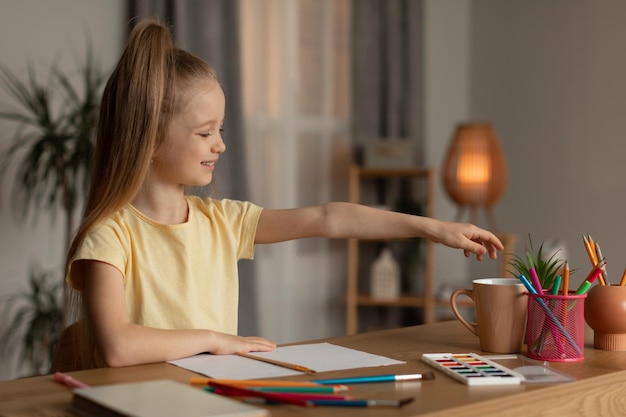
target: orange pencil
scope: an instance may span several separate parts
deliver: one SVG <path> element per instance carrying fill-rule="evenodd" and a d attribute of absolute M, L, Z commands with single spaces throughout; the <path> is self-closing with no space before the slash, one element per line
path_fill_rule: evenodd
<path fill-rule="evenodd" d="M 626 269 L 625 269 L 619 285 L 622 286 L 624 286 L 626 283 Z"/>
<path fill-rule="evenodd" d="M 562 293 L 565 297 L 569 295 L 569 280 L 570 270 L 569 265 L 567 261 L 565 261 L 564 268 L 562 284 Z"/>
<path fill-rule="evenodd" d="M 592 238 L 591 235 L 586 235 L 588 236 L 583 235 L 584 245 L 589 258 L 592 265 L 594 267 L 598 264 L 598 260 L 596 250 L 595 243 Z M 600 280 L 601 285 L 605 285 L 603 283 L 603 279 Z"/>
<path fill-rule="evenodd" d="M 569 262 L 565 261 L 563 274 L 562 285 L 562 294 L 567 297 L 569 294 L 569 279 L 570 271 Z M 562 315 L 561 313 L 563 327 L 567 329 L 567 314 L 569 303 L 566 299 L 562 303 Z M 565 336 L 562 336 L 563 343 L 565 343 Z"/>
<path fill-rule="evenodd" d="M 585 248 L 588 255 L 589 259 L 594 267 L 597 263 L 596 255 L 595 250 L 592 249 L 592 246 L 590 240 L 586 237 L 588 236 L 583 235 L 583 239 Z"/>

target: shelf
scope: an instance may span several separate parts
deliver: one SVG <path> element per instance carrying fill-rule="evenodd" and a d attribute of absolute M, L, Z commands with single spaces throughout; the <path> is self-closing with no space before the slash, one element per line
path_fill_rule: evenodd
<path fill-rule="evenodd" d="M 472 301 L 468 300 L 457 300 L 457 306 L 462 307 L 471 307 L 475 304 Z M 449 300 L 436 300 L 435 303 L 436 306 L 441 306 L 450 307 L 451 304 Z"/>
<path fill-rule="evenodd" d="M 359 318 L 359 307 L 386 307 L 419 308 L 423 309 L 423 323 L 434 323 L 435 302 L 432 289 L 434 257 L 433 243 L 427 239 L 422 242 L 422 258 L 419 277 L 422 289 L 419 295 L 403 295 L 397 299 L 391 300 L 380 300 L 374 299 L 359 290 L 359 282 L 366 279 L 367 275 L 362 260 L 363 252 L 367 253 L 367 248 L 360 246 L 360 240 L 350 239 L 348 243 L 348 258 L 347 291 L 345 298 L 347 314 L 347 334 L 354 334 L 358 332 L 360 327 Z M 372 179 L 378 182 L 374 185 L 392 188 L 394 184 L 398 185 L 397 180 L 410 180 L 411 190 L 418 189 L 420 195 L 417 201 L 421 206 L 423 216 L 433 217 L 433 210 L 435 174 L 434 169 L 420 167 L 405 169 L 372 169 L 353 165 L 350 169 L 350 201 L 354 203 L 366 204 L 367 198 L 363 198 L 363 184 L 372 185 Z M 391 200 L 387 197 L 385 201 L 378 201 L 374 204 L 382 203 L 388 205 Z M 393 239 L 401 243 L 409 239 Z"/>
<path fill-rule="evenodd" d="M 356 298 L 357 304 L 361 306 L 375 306 L 398 307 L 424 307 L 424 298 L 420 296 L 402 295 L 396 299 L 390 300 L 386 300 L 376 299 L 364 294 L 359 294 Z"/>
<path fill-rule="evenodd" d="M 392 178 L 390 177 L 403 178 L 428 177 L 434 170 L 427 168 L 394 169 L 374 169 L 370 168 L 356 167 L 358 173 L 361 178 Z"/>

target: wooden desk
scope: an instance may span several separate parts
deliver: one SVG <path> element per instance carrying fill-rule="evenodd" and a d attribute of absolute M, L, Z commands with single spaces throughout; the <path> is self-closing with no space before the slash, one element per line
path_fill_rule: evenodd
<path fill-rule="evenodd" d="M 587 345 L 585 352 L 585 360 L 577 363 L 562 364 L 554 363 L 552 367 L 576 378 L 576 382 L 557 384 L 539 384 L 498 387 L 468 387 L 438 372 L 434 380 L 418 382 L 384 383 L 353 385 L 355 395 L 373 398 L 400 398 L 414 395 L 415 401 L 401 409 L 379 408 L 368 409 L 331 407 L 307 408 L 285 405 L 268 406 L 273 416 L 360 416 L 531 416 L 607 416 L 626 415 L 626 352 L 598 351 Z M 356 376 L 373 374 L 426 372 L 433 370 L 420 359 L 422 353 L 452 352 L 456 353 L 479 352 L 477 339 L 459 323 L 454 321 L 326 339 L 331 343 L 403 360 L 407 364 L 384 367 L 320 373 L 318 377 Z M 0 382 L 0 416 L 35 416 L 52 417 L 71 416 L 66 410 L 72 396 L 68 389 L 54 382 L 50 375 Z M 123 368 L 90 370 L 72 373 L 73 376 L 91 385 L 97 385 L 145 380 L 168 379 L 188 383 L 193 373 L 166 363 L 159 363 Z M 306 380 L 306 376 L 283 378 Z"/>

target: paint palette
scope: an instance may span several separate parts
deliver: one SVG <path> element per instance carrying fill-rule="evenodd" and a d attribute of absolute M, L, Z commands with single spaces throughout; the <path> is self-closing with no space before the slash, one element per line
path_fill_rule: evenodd
<path fill-rule="evenodd" d="M 459 354 L 447 353 L 435 353 L 431 354 L 422 354 L 422 361 L 467 385 L 510 385 L 519 384 L 523 381 L 523 376 L 499 364 L 481 356 L 473 353 L 463 353 Z"/>

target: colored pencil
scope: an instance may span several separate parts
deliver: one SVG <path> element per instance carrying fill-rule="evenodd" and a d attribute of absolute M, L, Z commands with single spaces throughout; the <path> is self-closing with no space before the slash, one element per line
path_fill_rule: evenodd
<path fill-rule="evenodd" d="M 313 406 L 310 402 L 302 398 L 298 398 L 288 394 L 261 391 L 230 385 L 218 383 L 214 381 L 210 381 L 209 384 L 216 388 L 216 392 L 221 392 L 223 395 L 249 397 L 258 397 L 272 402 L 297 405 L 302 406 Z"/>
<path fill-rule="evenodd" d="M 257 379 L 253 380 L 233 379 L 217 379 L 202 377 L 190 377 L 190 383 L 196 385 L 209 385 L 213 382 L 229 385 L 234 385 L 244 387 L 318 387 L 320 385 L 309 381 L 298 381 L 276 380 L 265 380 Z"/>
<path fill-rule="evenodd" d="M 597 260 L 595 251 L 592 247 L 592 245 L 587 236 L 583 235 L 583 240 L 586 252 L 587 252 L 590 261 L 592 265 L 596 265 L 597 264 Z"/>
<path fill-rule="evenodd" d="M 592 260 L 595 264 L 598 261 L 596 248 L 594 239 L 592 238 L 590 234 L 587 234 L 587 240 L 591 254 L 592 258 Z"/>
<path fill-rule="evenodd" d="M 587 285 L 586 283 L 588 283 L 593 284 L 593 283 L 600 275 L 602 271 L 602 267 L 606 264 L 606 261 L 603 259 L 595 265 L 583 282 L 581 284 L 577 290 L 575 294 L 579 294 L 579 291 L 581 291 L 583 287 Z"/>
<path fill-rule="evenodd" d="M 550 330 L 549 322 L 544 322 L 541 333 L 539 337 L 533 345 L 535 351 L 540 354 L 542 351 L 547 335 Z M 550 294 L 553 295 L 558 295 L 562 279 L 560 275 L 555 278 Z M 549 309 L 554 309 L 554 304 L 555 304 L 554 300 L 549 300 Z"/>
<path fill-rule="evenodd" d="M 216 388 L 215 392 L 221 395 L 260 398 L 266 402 L 273 403 L 291 404 L 308 407 L 315 406 L 331 406 L 354 407 L 373 407 L 377 406 L 400 407 L 411 402 L 414 398 L 406 398 L 397 400 L 358 399 L 347 397 L 322 395 L 287 393 L 278 393 L 268 392 L 216 383 L 213 382 L 210 384 Z"/>
<path fill-rule="evenodd" d="M 536 290 L 539 295 L 543 295 L 544 294 L 542 286 L 536 271 L 534 267 L 530 267 L 529 270 L 531 277 L 532 283 Z"/>
<path fill-rule="evenodd" d="M 592 285 L 592 283 L 588 281 L 584 281 L 578 289 L 576 290 L 575 295 L 582 295 L 586 293 L 590 288 Z M 573 303 L 572 306 L 568 307 L 570 310 L 573 306 Z"/>
<path fill-rule="evenodd" d="M 569 280 L 570 270 L 569 263 L 565 260 L 562 283 L 562 292 L 563 296 L 568 297 L 569 295 Z M 562 324 L 564 328 L 567 328 L 567 313 L 569 310 L 569 301 L 563 300 L 562 303 L 562 312 L 561 314 Z M 562 343 L 564 343 L 564 337 L 562 334 Z"/>
<path fill-rule="evenodd" d="M 626 285 L 626 267 L 624 271 L 619 285 L 622 286 Z"/>
<path fill-rule="evenodd" d="M 560 275 L 555 278 L 551 292 L 551 295 L 558 295 L 562 280 L 562 276 Z"/>
<path fill-rule="evenodd" d="M 314 384 L 318 386 L 298 386 L 294 387 L 274 386 L 261 386 L 257 387 L 251 386 L 247 388 L 256 390 L 265 391 L 275 392 L 296 393 L 337 393 L 349 391 L 351 387 L 340 385 L 333 386 L 329 385 Z M 210 386 L 203 388 L 208 391 L 214 390 L 214 388 Z M 235 386 L 243 387 L 243 385 L 232 384 Z"/>
<path fill-rule="evenodd" d="M 340 401 L 326 400 L 311 400 L 312 403 L 317 406 L 332 406 L 355 407 L 401 407 L 413 401 L 413 398 L 406 398 L 398 400 L 376 400 L 374 399 L 370 400 L 364 399 L 344 400 Z"/>
<path fill-rule="evenodd" d="M 606 264 L 602 268 L 602 272 L 599 277 L 599 282 L 600 280 L 601 285 L 609 285 L 608 277 L 607 273 Z M 597 259 L 604 259 L 600 246 L 598 242 L 595 242 L 595 246 L 597 257 Z"/>
<path fill-rule="evenodd" d="M 347 386 L 341 385 L 337 385 L 333 386 L 329 385 L 319 385 L 319 386 L 309 387 L 250 387 L 253 389 L 264 391 L 278 392 L 293 393 L 336 393 L 348 391 L 351 389 Z"/>
<path fill-rule="evenodd" d="M 329 395 L 326 395 L 317 393 L 290 393 L 282 392 L 278 394 L 285 398 L 294 398 L 304 400 L 332 400 L 336 401 L 341 400 L 353 399 L 353 397 Z M 233 387 L 222 386 L 218 387 L 205 387 L 204 390 L 210 392 L 212 391 L 216 393 L 222 395 L 242 396 L 241 391 L 238 389 L 242 387 Z M 265 391 L 261 391 L 257 389 L 249 389 L 249 391 L 254 391 L 267 392 Z M 247 396 L 251 396 L 252 394 L 248 392 Z M 213 390 L 211 388 L 216 388 Z"/>
<path fill-rule="evenodd" d="M 55 372 L 53 375 L 54 380 L 57 382 L 70 388 L 86 388 L 90 386 L 66 374 L 59 372 Z"/>
<path fill-rule="evenodd" d="M 412 380 L 427 380 L 434 379 L 435 377 L 433 372 L 427 372 L 422 374 L 390 375 L 383 375 L 363 376 L 342 378 L 328 379 L 320 379 L 311 381 L 320 384 L 355 384 L 359 383 L 382 382 L 407 381 Z"/>
<path fill-rule="evenodd" d="M 335 400 L 307 400 L 307 406 L 321 406 L 344 407 L 401 407 L 412 402 L 415 398 L 409 397 L 397 400 L 379 399 L 357 399 Z M 273 401 L 260 398 L 246 398 L 244 401 L 248 403 L 259 404 L 257 403 L 273 404 Z"/>
<path fill-rule="evenodd" d="M 584 245 L 591 263 L 593 267 L 598 263 L 599 259 L 597 254 L 596 243 L 593 239 L 589 233 L 587 236 L 583 235 Z M 603 278 L 604 277 L 600 277 L 600 284 L 605 285 Z"/>
<path fill-rule="evenodd" d="M 316 373 L 316 371 L 301 365 L 286 362 L 265 357 L 253 355 L 245 353 L 235 353 L 235 355 L 251 359 L 260 361 L 278 366 L 298 371 L 308 373 Z"/>

